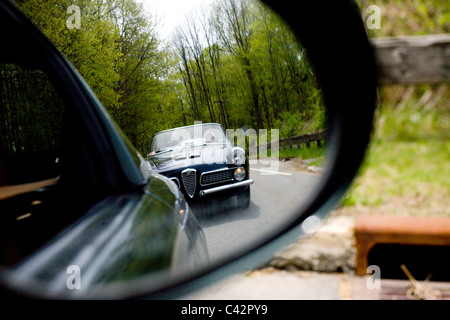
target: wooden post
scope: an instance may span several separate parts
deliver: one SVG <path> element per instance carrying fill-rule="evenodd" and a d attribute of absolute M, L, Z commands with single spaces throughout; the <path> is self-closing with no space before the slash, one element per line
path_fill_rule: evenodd
<path fill-rule="evenodd" d="M 450 34 L 439 34 L 437 35 L 413 36 L 390 38 L 373 38 L 371 40 L 375 48 L 375 53 L 379 70 L 379 80 L 381 84 L 395 84 L 444 83 L 450 81 Z"/>

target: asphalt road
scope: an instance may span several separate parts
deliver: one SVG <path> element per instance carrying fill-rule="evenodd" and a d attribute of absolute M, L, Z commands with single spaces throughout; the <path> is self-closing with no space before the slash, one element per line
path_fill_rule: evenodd
<path fill-rule="evenodd" d="M 261 236 L 279 226 L 293 215 L 300 205 L 308 202 L 321 176 L 314 174 L 289 170 L 282 168 L 276 171 L 258 164 L 251 167 L 251 178 L 255 181 L 251 188 L 251 204 L 247 209 L 241 210 L 234 209 L 236 204 L 233 199 L 225 203 L 214 203 L 209 206 L 207 211 L 198 216 L 205 234 L 211 261 L 229 254 L 252 241 L 258 240 Z"/>

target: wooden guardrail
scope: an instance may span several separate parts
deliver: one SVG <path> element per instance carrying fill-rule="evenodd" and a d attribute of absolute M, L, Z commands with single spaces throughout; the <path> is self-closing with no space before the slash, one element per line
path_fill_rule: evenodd
<path fill-rule="evenodd" d="M 417 103 L 425 111 L 433 109 L 439 102 L 447 91 L 450 80 L 450 34 L 438 34 L 436 35 L 413 36 L 392 38 L 374 38 L 372 41 L 375 51 L 379 73 L 379 83 L 382 85 L 399 84 L 407 86 L 402 97 L 397 105 L 397 109 L 401 109 L 405 107 L 415 91 L 417 84 L 441 84 L 437 87 L 429 86 Z"/>
<path fill-rule="evenodd" d="M 380 84 L 424 84 L 443 83 L 450 82 L 450 34 L 438 34 L 436 35 L 410 36 L 391 38 L 372 38 L 372 42 L 375 48 L 375 53 L 378 65 Z"/>
<path fill-rule="evenodd" d="M 310 147 L 310 143 L 315 143 L 319 146 L 328 139 L 328 129 L 324 129 L 316 132 L 306 134 L 297 136 L 290 137 L 269 143 L 261 144 L 252 144 L 248 146 L 248 150 L 250 155 L 256 155 L 261 147 L 265 147 L 267 151 L 277 147 L 280 149 L 293 148 L 295 145 L 297 148 L 306 147 Z"/>
<path fill-rule="evenodd" d="M 328 136 L 328 131 L 329 130 L 325 129 L 319 131 L 298 136 L 291 137 L 279 140 L 279 147 L 283 149 L 290 148 L 294 147 L 292 146 L 297 146 L 297 148 L 299 148 L 303 145 L 307 146 L 305 147 L 310 147 L 310 144 L 314 142 L 319 146 L 321 146 L 322 142 L 327 140 Z M 270 148 L 269 145 L 268 148 Z"/>

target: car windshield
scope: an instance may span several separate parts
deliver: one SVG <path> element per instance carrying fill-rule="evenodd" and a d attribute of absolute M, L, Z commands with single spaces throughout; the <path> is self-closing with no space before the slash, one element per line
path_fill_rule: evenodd
<path fill-rule="evenodd" d="M 226 137 L 223 130 L 219 124 L 204 124 L 202 125 L 196 125 L 176 128 L 158 133 L 153 137 L 149 152 L 152 155 L 165 151 L 169 151 L 176 148 L 180 148 L 213 144 L 222 144 L 226 142 Z"/>

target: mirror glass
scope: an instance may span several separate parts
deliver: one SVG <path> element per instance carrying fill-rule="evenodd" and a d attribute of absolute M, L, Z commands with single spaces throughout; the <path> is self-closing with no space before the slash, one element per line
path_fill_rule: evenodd
<path fill-rule="evenodd" d="M 283 20 L 259 1 L 235 0 L 185 2 L 178 16 L 170 2 L 146 1 L 144 6 L 156 14 L 157 28 L 166 39 L 174 64 L 170 74 L 177 100 L 174 105 L 165 104 L 158 126 L 152 128 L 155 132 L 146 157 L 159 172 L 174 179 L 181 188 L 188 191 L 184 193 L 203 228 L 211 260 L 222 258 L 244 245 L 260 239 L 262 235 L 285 223 L 299 207 L 310 200 L 324 170 L 327 138 L 327 122 L 322 94 L 306 52 Z M 190 182 L 183 180 L 182 171 L 189 168 L 197 169 L 197 186 L 189 193 Z M 243 149 L 248 158 L 236 165 L 234 157 L 238 156 Z M 242 179 L 236 176 L 235 167 L 242 167 L 248 173 L 242 173 Z M 245 186 L 231 189 L 225 187 L 239 183 Z M 211 142 L 210 133 L 217 139 Z M 234 149 L 238 154 L 227 154 Z"/>
<path fill-rule="evenodd" d="M 328 121 L 320 86 L 305 50 L 282 19 L 260 2 L 255 0 L 152 1 L 148 0 L 112 0 L 85 2 L 72 6 L 55 5 L 54 1 L 18 1 L 18 5 L 68 59 L 80 73 L 145 162 L 151 174 L 161 175 L 173 194 L 181 193 L 184 202 L 177 208 L 183 228 L 187 228 L 186 211 L 193 215 L 201 228 L 196 234 L 204 241 L 209 259 L 206 263 L 203 254 L 189 254 L 176 263 L 194 265 L 197 270 L 220 260 L 263 238 L 295 217 L 299 210 L 312 199 L 326 168 Z M 149 264 L 157 264 L 162 261 L 147 259 L 159 246 L 145 247 L 144 243 L 134 245 L 143 248 L 125 275 L 120 274 L 123 260 L 96 267 L 111 270 L 104 272 L 113 285 L 136 281 L 145 276 L 147 288 L 162 286 L 173 273 L 164 266 L 155 273 L 145 271 Z M 40 71 L 23 71 L 6 63 L 2 67 L 0 88 L 4 97 L 1 114 L 2 136 L 15 135 L 16 139 L 23 138 L 11 128 L 2 125 L 12 121 L 7 106 L 23 104 L 11 94 L 11 78 L 25 79 L 27 75 L 42 75 Z M 45 128 L 36 130 L 43 133 L 32 137 L 46 142 L 38 144 L 48 152 L 58 146 L 63 117 L 57 122 L 49 121 L 54 115 L 40 112 Z M 62 274 L 61 286 L 76 288 L 77 281 L 88 283 L 93 275 L 72 265 L 73 269 Z M 33 178 L 28 184 L 38 182 L 54 183 L 58 176 L 58 159 L 49 157 L 49 176 Z M 151 221 L 137 213 L 130 230 L 136 233 L 155 228 Z M 25 224 L 33 216 L 31 211 L 43 204 L 30 198 L 31 203 L 15 220 Z M 155 242 L 159 244 L 176 233 L 172 230 L 165 231 L 162 225 Z M 39 107 L 49 97 L 57 109 L 61 106 L 52 92 L 35 100 Z M 110 243 L 124 241 L 117 246 L 125 252 L 130 245 L 117 235 Z M 155 194 L 155 186 L 149 183 L 148 193 L 170 202 L 165 194 Z M 18 143 L 8 145 L 10 155 L 18 153 Z M 6 251 L 22 238 L 4 242 Z M 150 211 L 160 207 L 151 203 L 144 203 Z M 33 93 L 22 89 L 25 98 Z M 50 185 L 41 185 L 39 190 L 49 189 Z M 46 275 L 40 273 L 39 280 L 46 279 Z M 69 286 L 66 278 L 73 275 Z M 13 121 L 29 121 L 24 117 Z M 61 251 L 61 258 L 70 253 Z"/>

